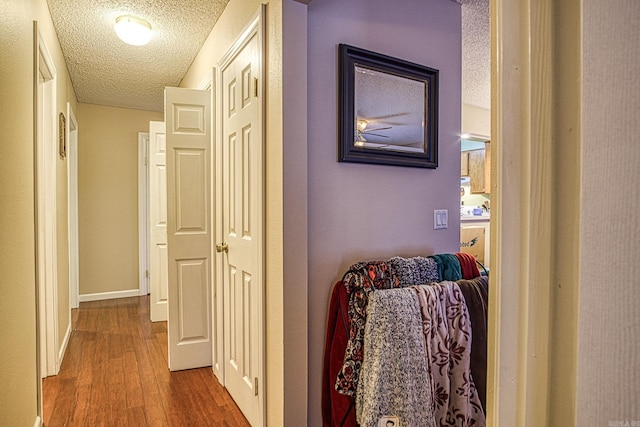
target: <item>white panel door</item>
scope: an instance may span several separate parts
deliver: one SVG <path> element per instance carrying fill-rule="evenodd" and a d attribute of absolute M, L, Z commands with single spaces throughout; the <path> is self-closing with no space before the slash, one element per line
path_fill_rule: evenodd
<path fill-rule="evenodd" d="M 262 370 L 263 264 L 263 141 L 261 125 L 261 100 L 258 89 L 260 70 L 260 46 L 258 32 L 254 29 L 237 46 L 226 62 L 221 65 L 222 113 L 222 138 L 223 246 L 217 245 L 217 250 L 223 249 L 223 253 L 224 309 L 224 334 L 225 350 L 224 358 L 225 386 L 252 426 L 261 425 L 262 400 L 259 385 Z"/>
<path fill-rule="evenodd" d="M 152 322 L 167 320 L 168 268 L 167 239 L 167 192 L 166 169 L 166 138 L 164 122 L 150 121 L 149 126 L 149 216 L 150 231 L 149 235 L 150 291 L 150 318 Z"/>
<path fill-rule="evenodd" d="M 165 108 L 167 155 L 167 222 L 168 266 L 168 354 L 170 371 L 207 366 L 212 364 L 211 279 L 211 216 L 210 207 L 211 147 L 210 92 L 190 89 L 165 88 Z"/>

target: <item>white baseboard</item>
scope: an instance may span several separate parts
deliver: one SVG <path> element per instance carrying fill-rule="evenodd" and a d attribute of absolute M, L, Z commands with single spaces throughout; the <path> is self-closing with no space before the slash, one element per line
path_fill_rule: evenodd
<path fill-rule="evenodd" d="M 72 320 L 70 317 L 68 326 L 61 346 L 59 352 L 56 373 L 59 372 L 62 363 L 64 358 L 69 341 L 72 330 Z"/>
<path fill-rule="evenodd" d="M 132 289 L 130 290 L 98 293 L 79 295 L 79 302 L 85 302 L 103 300 L 132 297 L 136 297 L 140 296 L 140 289 Z"/>
<path fill-rule="evenodd" d="M 34 427 L 41 427 L 42 425 L 42 420 L 40 416 L 37 416 L 34 424 Z"/>

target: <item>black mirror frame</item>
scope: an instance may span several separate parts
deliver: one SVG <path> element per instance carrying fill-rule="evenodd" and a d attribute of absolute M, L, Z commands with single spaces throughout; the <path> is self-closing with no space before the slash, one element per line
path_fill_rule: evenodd
<path fill-rule="evenodd" d="M 339 132 L 338 161 L 426 168 L 436 169 L 438 164 L 438 70 L 381 54 L 339 43 Z M 408 153 L 396 151 L 385 151 L 355 146 L 354 142 L 355 128 L 354 105 L 355 93 L 355 65 L 406 78 L 426 82 L 429 89 L 428 97 L 425 101 L 425 115 L 424 120 L 427 125 L 424 131 L 424 153 Z"/>

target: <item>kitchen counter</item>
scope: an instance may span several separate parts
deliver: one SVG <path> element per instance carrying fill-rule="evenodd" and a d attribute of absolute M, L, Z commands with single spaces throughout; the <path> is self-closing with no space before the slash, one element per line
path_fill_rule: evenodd
<path fill-rule="evenodd" d="M 490 215 L 486 214 L 484 215 L 473 215 L 469 216 L 465 215 L 460 216 L 460 221 L 463 222 L 473 221 L 482 222 L 489 221 L 490 219 Z"/>

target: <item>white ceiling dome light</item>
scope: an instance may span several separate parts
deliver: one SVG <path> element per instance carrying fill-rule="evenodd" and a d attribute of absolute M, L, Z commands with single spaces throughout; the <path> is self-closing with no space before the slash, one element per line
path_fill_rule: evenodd
<path fill-rule="evenodd" d="M 131 45 L 138 46 L 146 45 L 151 39 L 153 34 L 152 32 L 150 23 L 142 19 L 128 15 L 117 17 L 114 27 L 115 31 L 120 39 L 126 43 Z"/>

